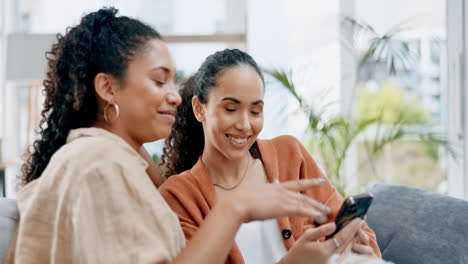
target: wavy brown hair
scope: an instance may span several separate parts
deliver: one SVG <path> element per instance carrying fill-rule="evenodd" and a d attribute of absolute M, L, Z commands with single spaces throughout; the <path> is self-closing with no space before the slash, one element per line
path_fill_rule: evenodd
<path fill-rule="evenodd" d="M 98 106 L 94 83 L 95 76 L 99 73 L 108 73 L 119 79 L 124 78 L 125 71 L 129 63 L 147 44 L 151 39 L 162 39 L 159 33 L 149 26 L 135 19 L 123 16 L 117 16 L 118 9 L 113 8 L 103 8 L 95 12 L 85 15 L 77 26 L 68 28 L 65 35 L 57 34 L 57 41 L 46 55 L 48 62 L 47 78 L 43 82 L 45 97 L 44 107 L 41 113 L 41 119 L 39 129 L 40 138 L 33 143 L 31 154 L 23 165 L 23 182 L 26 184 L 41 176 L 55 152 L 66 143 L 66 139 L 71 129 L 91 126 L 96 119 Z"/>

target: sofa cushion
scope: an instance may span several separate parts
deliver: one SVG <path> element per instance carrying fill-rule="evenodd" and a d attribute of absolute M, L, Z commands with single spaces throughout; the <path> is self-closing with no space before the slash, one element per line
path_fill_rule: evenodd
<path fill-rule="evenodd" d="M 6 199 L 4 198 L 0 198 L 0 231 L 1 229 L 0 238 L 0 263 L 3 263 L 10 245 L 10 243 L 15 233 L 18 221 L 19 221 L 19 215 L 15 200 Z"/>
<path fill-rule="evenodd" d="M 402 186 L 379 184 L 373 187 L 374 200 L 368 212 L 368 223 L 375 233 L 384 259 L 399 263 L 423 263 L 427 264 L 436 263 L 468 263 L 468 202 L 442 195 L 418 189 Z"/>

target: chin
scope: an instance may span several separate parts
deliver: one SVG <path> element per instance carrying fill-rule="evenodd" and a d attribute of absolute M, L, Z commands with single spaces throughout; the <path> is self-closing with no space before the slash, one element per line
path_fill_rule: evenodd
<path fill-rule="evenodd" d="M 167 138 L 170 135 L 171 131 L 170 129 L 162 129 L 161 127 L 157 127 L 147 132 L 147 142 L 152 142 L 163 139 Z"/>
<path fill-rule="evenodd" d="M 159 134 L 155 135 L 155 139 L 153 141 L 164 139 L 165 139 L 170 136 L 171 131 L 170 129 L 168 130 L 162 131 L 158 131 L 158 133 Z"/>
<path fill-rule="evenodd" d="M 159 136 L 160 137 L 168 137 L 171 133 L 174 122 L 156 122 L 152 125 L 153 129 L 153 133 L 157 133 Z"/>
<path fill-rule="evenodd" d="M 230 160 L 236 160 L 245 158 L 245 157 L 249 152 L 247 147 L 246 149 L 238 150 L 240 149 L 228 150 L 226 148 L 224 152 L 223 150 L 223 155 L 229 159 Z"/>

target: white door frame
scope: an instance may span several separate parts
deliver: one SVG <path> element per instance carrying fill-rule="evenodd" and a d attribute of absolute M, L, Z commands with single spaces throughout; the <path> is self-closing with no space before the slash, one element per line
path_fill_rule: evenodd
<path fill-rule="evenodd" d="M 466 51 L 468 47 L 465 39 L 468 32 L 466 17 L 468 7 L 463 0 L 447 0 L 447 76 L 448 82 L 447 101 L 448 113 L 447 117 L 448 123 L 447 131 L 449 140 L 457 150 L 457 155 L 456 160 L 450 157 L 447 164 L 449 189 L 448 187 L 449 195 L 463 199 L 468 199 L 468 182 L 467 178 L 468 146 L 466 142 L 468 127 L 468 108 L 466 107 L 467 95 L 465 89 L 468 73 L 466 68 L 467 62 Z"/>

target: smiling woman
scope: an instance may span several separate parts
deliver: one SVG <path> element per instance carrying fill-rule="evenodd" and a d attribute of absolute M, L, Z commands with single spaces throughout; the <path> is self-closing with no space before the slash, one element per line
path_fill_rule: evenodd
<path fill-rule="evenodd" d="M 319 203 L 315 205 L 322 210 L 313 220 L 298 217 L 281 218 L 276 220 L 254 222 L 242 225 L 238 232 L 226 263 L 236 264 L 241 263 L 274 263 L 280 260 L 284 263 L 310 263 L 311 259 L 318 263 L 329 258 L 338 248 L 352 246 L 353 250 L 358 253 L 380 256 L 374 233 L 364 224 L 357 233 L 349 233 L 348 239 L 343 239 L 343 233 L 323 242 L 317 242 L 318 237 L 311 235 L 318 231 L 317 223 L 324 224 L 334 219 L 341 205 L 343 199 L 322 173 L 308 152 L 294 137 L 283 136 L 269 140 L 261 140 L 257 138 L 263 127 L 264 83 L 261 71 L 251 56 L 239 50 L 224 50 L 209 56 L 194 76 L 185 83 L 181 91 L 182 103 L 177 107 L 176 121 L 164 148 L 163 163 L 167 168 L 166 175 L 169 179 L 159 188 L 161 193 L 178 216 L 186 238 L 190 240 L 204 222 L 207 215 L 219 201 L 233 193 L 247 193 L 273 182 L 284 182 L 301 179 L 320 179 L 324 184 L 305 193 Z M 289 204 L 289 200 L 279 201 L 278 206 Z M 305 231 L 312 227 L 310 232 Z"/>

